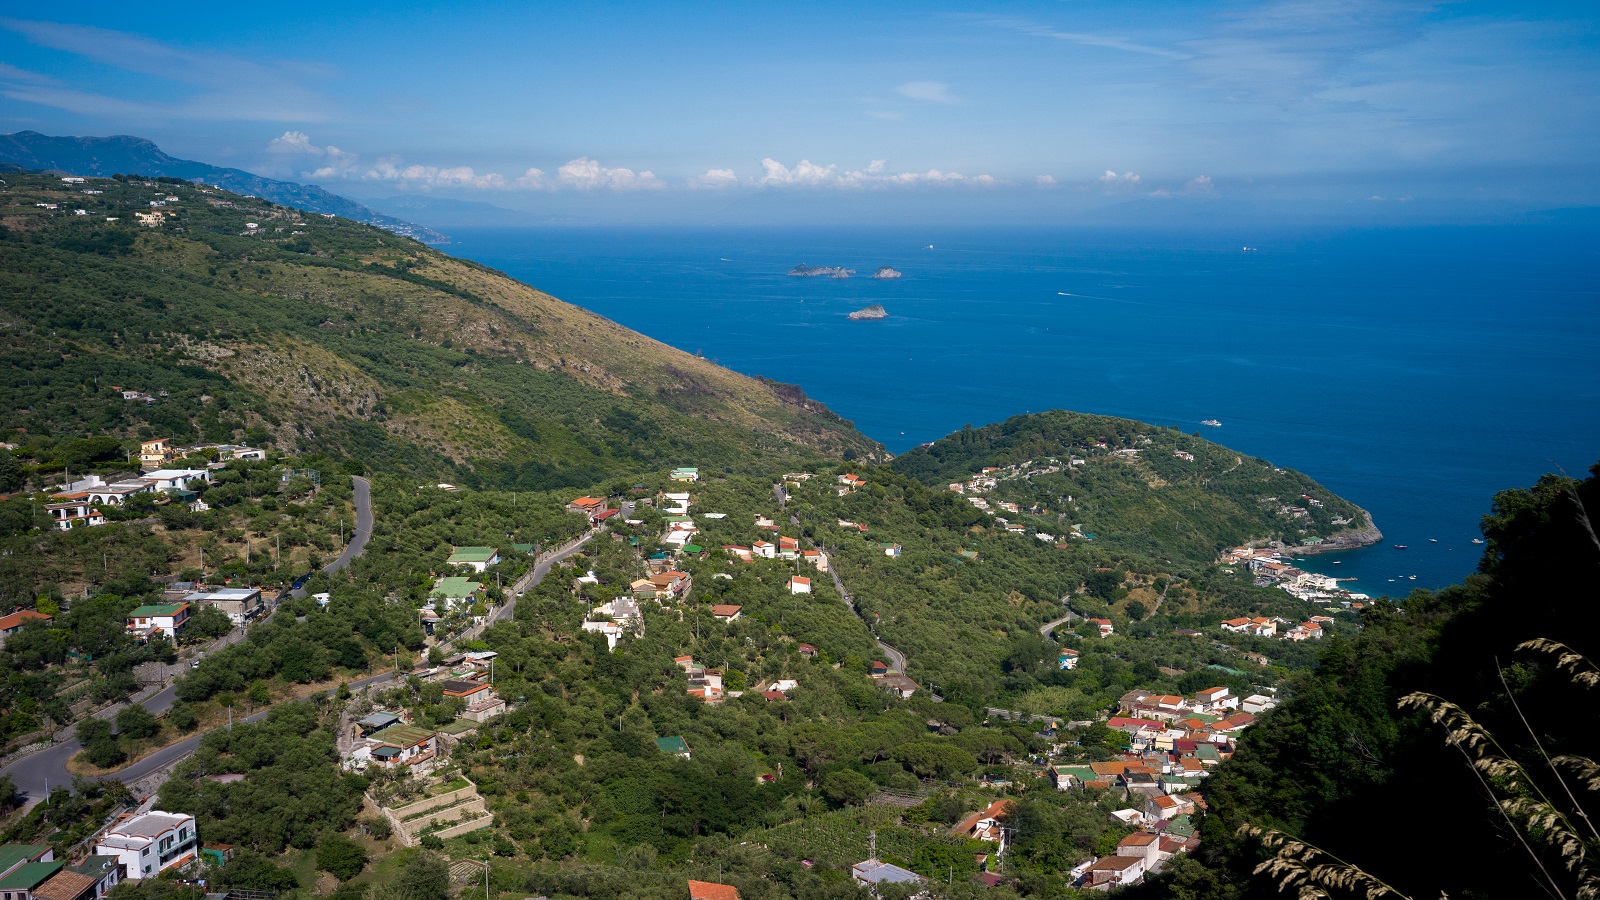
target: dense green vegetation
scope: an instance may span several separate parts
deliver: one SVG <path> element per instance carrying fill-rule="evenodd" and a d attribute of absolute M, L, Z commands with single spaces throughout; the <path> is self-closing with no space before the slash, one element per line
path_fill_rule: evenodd
<path fill-rule="evenodd" d="M 27 435 L 40 466 L 95 453 L 93 448 L 53 446 L 67 440 L 166 436 L 180 441 L 266 439 L 284 451 L 331 454 L 379 470 L 460 482 L 532 489 L 589 485 L 611 475 L 694 460 L 704 467 L 781 468 L 841 453 L 877 451 L 848 424 L 793 389 L 749 379 L 661 345 L 483 269 L 369 226 L 304 214 L 269 202 L 185 184 L 97 180 L 88 195 L 41 176 L 14 176 L 0 192 L 0 306 L 11 324 L 0 341 L 0 388 L 12 401 L 0 415 L 0 433 Z M 135 213 L 160 215 L 163 225 L 148 229 L 133 222 Z M 125 400 L 112 386 L 153 394 L 150 402 Z"/>
<path fill-rule="evenodd" d="M 996 497 L 1042 511 L 1010 518 L 1056 533 L 1080 524 L 1084 532 L 1123 550 L 1194 565 L 1209 563 L 1220 549 L 1253 541 L 1279 540 L 1291 545 L 1308 543 L 1348 530 L 1337 518 L 1358 527 L 1366 523 L 1361 510 L 1300 473 L 1245 456 L 1193 434 L 1118 418 L 1055 411 L 1014 417 L 998 424 L 963 430 L 897 457 L 891 467 L 934 488 L 968 479 L 985 467 L 1005 468 L 1031 462 L 1030 469 L 1060 469 L 1026 478 L 1003 472 Z"/>
<path fill-rule="evenodd" d="M 1551 841 L 1553 830 L 1504 820 L 1462 752 L 1445 744 L 1449 729 L 1397 704 L 1402 696 L 1422 690 L 1458 705 L 1499 741 L 1495 751 L 1520 762 L 1533 777 L 1527 788 L 1493 772 L 1490 777 L 1511 796 L 1547 795 L 1570 811 L 1566 793 L 1546 759 L 1575 754 L 1592 758 L 1592 724 L 1583 712 L 1594 691 L 1571 676 L 1594 671 L 1592 662 L 1561 670 L 1556 656 L 1517 648 L 1523 641 L 1552 636 L 1592 661 L 1600 655 L 1598 611 L 1585 592 L 1572 590 L 1600 572 L 1600 550 L 1587 511 L 1600 508 L 1600 465 L 1583 481 L 1548 475 L 1531 489 L 1501 492 L 1483 526 L 1488 543 L 1480 575 L 1438 593 L 1419 591 L 1397 607 L 1376 604 L 1366 612 L 1360 634 L 1328 643 L 1315 668 L 1302 671 L 1289 685 L 1293 699 L 1258 722 L 1237 756 L 1204 785 L 1214 815 L 1207 820 L 1202 858 L 1209 871 L 1187 866 L 1144 895 L 1206 898 L 1274 896 L 1270 883 L 1249 876 L 1262 851 L 1234 833 L 1243 824 L 1282 829 L 1356 865 L 1411 897 L 1529 897 L 1547 891 L 1573 897 L 1579 878 Z M 1416 866 L 1394 849 L 1417 835 L 1417 822 L 1409 815 L 1372 815 L 1372 810 L 1426 810 L 1425 819 L 1449 822 L 1450 865 Z M 1567 768 L 1563 773 L 1579 804 L 1593 807 L 1593 782 Z M 1600 852 L 1592 832 L 1574 815 L 1583 853 Z"/>
<path fill-rule="evenodd" d="M 1588 519 L 1600 482 L 1554 478 L 1496 497 L 1482 572 L 1461 586 L 1335 614 L 1328 640 L 1301 644 L 1221 632 L 1219 620 L 1248 613 L 1299 621 L 1315 607 L 1214 566 L 1218 549 L 1247 541 L 1317 542 L 1367 525 L 1362 511 L 1303 476 L 1173 429 L 1057 411 L 961 432 L 880 465 L 873 445 L 790 387 L 741 378 L 617 328 L 489 272 L 369 228 L 177 183 L 119 179 L 92 196 L 24 176 L 0 193 L 0 306 L 15 326 L 0 341 L 0 384 L 15 401 L 0 413 L 0 492 L 0 599 L 56 617 L 23 626 L 0 651 L 0 737 L 15 743 L 131 692 L 140 662 L 173 662 L 184 646 L 133 644 L 122 627 L 128 609 L 159 596 L 160 575 L 279 587 L 324 561 L 350 526 L 351 475 L 373 473 L 377 528 L 364 557 L 338 575 L 309 581 L 328 600 L 290 599 L 236 645 L 210 652 L 178 681 L 178 704 L 161 719 L 134 707 L 77 725 L 86 763 L 111 768 L 155 744 L 273 705 L 266 720 L 208 732 L 158 796 L 162 807 L 195 812 L 205 837 L 243 850 L 214 877 L 224 886 L 307 894 L 317 878 L 338 899 L 443 900 L 451 889 L 443 859 L 490 859 L 495 891 L 597 898 L 682 896 L 684 877 L 735 883 L 746 898 L 860 896 L 847 871 L 869 853 L 945 880 L 939 896 L 1069 897 L 1067 871 L 1127 833 L 1108 813 L 1130 801 L 1117 793 L 1059 792 L 1038 777 L 1043 764 L 1110 759 L 1128 740 L 1100 723 L 1126 691 L 1276 690 L 1285 702 L 1244 735 L 1239 752 L 1204 783 L 1203 849 L 1129 895 L 1229 900 L 1277 893 L 1251 870 L 1268 853 L 1244 825 L 1302 837 L 1416 897 L 1567 893 L 1581 879 L 1549 841 L 1559 829 L 1508 824 L 1483 793 L 1561 794 L 1540 754 L 1587 754 L 1586 688 L 1521 641 L 1551 636 L 1596 659 L 1597 612 L 1587 600 L 1600 552 Z M 383 707 L 462 736 L 449 753 L 449 785 L 477 784 L 493 827 L 391 854 L 387 821 L 361 818 L 362 791 L 411 796 L 424 788 L 410 779 L 340 770 L 335 736 L 345 718 Z M 230 464 L 201 495 L 210 510 L 139 499 L 102 528 L 55 532 L 29 493 L 69 474 L 124 472 L 141 436 L 256 443 L 276 448 L 270 462 Z M 406 676 L 368 693 L 321 690 L 377 671 L 441 665 L 450 650 L 495 650 L 495 686 L 510 713 L 470 731 L 440 684 Z M 127 798 L 120 786 L 76 784 L 8 822 L 7 838 L 71 846 Z M 1397 701 L 1418 689 L 1457 703 L 1534 775 L 1479 782 L 1439 725 Z M 643 603 L 643 629 L 614 648 L 581 625 L 596 605 L 627 595 L 653 562 L 689 573 L 694 584 L 683 602 Z M 429 641 L 418 615 L 455 546 L 497 547 L 478 604 L 448 611 Z M 1006 885 L 989 891 L 967 883 L 988 847 L 963 841 L 949 825 L 1003 796 L 1014 801 Z M 538 556 L 588 529 L 564 504 L 581 491 L 639 503 L 519 598 L 511 593 Z M 806 562 L 739 558 L 723 549 L 782 536 L 826 552 L 841 583 Z M 667 559 L 662 490 L 691 493 L 698 550 Z M 1449 858 L 1493 861 L 1480 867 L 1416 865 L 1417 821 L 1448 821 Z M 868 676 L 883 641 L 905 654 L 916 695 L 899 700 Z M 727 702 L 695 699 L 678 657 L 720 673 Z M 177 196 L 158 230 L 118 223 L 156 194 Z M 987 513 L 947 487 L 991 467 Z M 118 891 L 139 900 L 183 896 L 183 888 L 158 881 Z M 989 707 L 1079 722 L 1061 735 Z M 663 477 L 675 465 L 699 465 L 706 480 L 686 488 Z M 515 615 L 470 636 L 461 632 L 513 599 Z M 192 642 L 227 631 L 215 611 L 196 620 Z M 777 472 L 809 469 L 817 474 L 774 493 Z M 683 738 L 689 760 L 659 749 L 665 737 Z M 1109 638 L 1067 613 L 1113 621 Z M 1057 666 L 1061 646 L 1081 652 L 1074 671 Z M 799 682 L 784 698 L 763 694 L 779 678 Z M 742 607 L 732 623 L 712 616 L 715 603 Z M 113 385 L 157 395 L 127 402 Z"/>

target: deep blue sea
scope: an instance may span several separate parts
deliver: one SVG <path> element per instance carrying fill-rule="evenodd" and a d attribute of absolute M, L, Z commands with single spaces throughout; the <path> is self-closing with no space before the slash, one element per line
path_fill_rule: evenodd
<path fill-rule="evenodd" d="M 1376 547 L 1308 560 L 1307 568 L 1357 580 L 1348 587 L 1377 596 L 1454 583 L 1475 569 L 1482 547 L 1470 543 L 1497 490 L 1530 484 L 1547 470 L 1583 475 L 1600 449 L 1600 227 L 1556 224 L 1352 231 L 1200 234 L 1091 230 L 829 229 L 456 229 L 452 250 L 688 352 L 698 352 L 738 371 L 795 383 L 895 451 L 1022 412 L 1064 408 L 1173 425 L 1309 475 L 1370 511 L 1387 538 Z M 796 263 L 848 266 L 859 273 L 848 280 L 787 277 Z M 871 303 L 884 304 L 890 319 L 849 322 L 846 314 Z M 885 264 L 904 273 L 890 282 L 866 277 Z"/>

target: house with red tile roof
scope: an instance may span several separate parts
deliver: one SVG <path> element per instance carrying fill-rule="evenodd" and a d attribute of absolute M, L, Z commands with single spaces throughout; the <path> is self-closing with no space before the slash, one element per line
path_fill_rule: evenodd
<path fill-rule="evenodd" d="M 27 621 L 43 621 L 47 623 L 53 621 L 53 617 L 30 609 L 22 609 L 0 618 L 0 645 L 3 645 L 5 638 L 15 634 Z"/>
<path fill-rule="evenodd" d="M 740 900 L 740 894 L 734 886 L 723 884 L 689 880 L 688 884 L 690 900 Z"/>

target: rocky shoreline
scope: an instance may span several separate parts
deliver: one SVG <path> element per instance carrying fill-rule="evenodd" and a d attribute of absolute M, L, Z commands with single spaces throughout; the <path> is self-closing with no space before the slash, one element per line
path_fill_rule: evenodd
<path fill-rule="evenodd" d="M 887 318 L 888 314 L 885 309 L 881 304 L 872 304 L 872 305 L 848 314 L 847 318 L 854 321 L 867 320 L 875 320 Z"/>
<path fill-rule="evenodd" d="M 1356 549 L 1377 544 L 1383 539 L 1383 534 L 1374 524 L 1370 513 L 1362 508 L 1361 513 L 1365 524 L 1361 527 L 1346 530 L 1325 538 L 1320 543 L 1301 545 L 1285 545 L 1281 548 L 1297 556 L 1308 556 Z"/>

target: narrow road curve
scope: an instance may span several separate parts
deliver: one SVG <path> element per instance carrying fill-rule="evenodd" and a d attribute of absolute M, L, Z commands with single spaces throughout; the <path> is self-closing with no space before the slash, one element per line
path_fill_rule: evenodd
<path fill-rule="evenodd" d="M 374 520 L 371 503 L 371 485 L 369 479 L 359 476 L 353 476 L 353 499 L 356 517 L 355 528 L 350 540 L 339 557 L 324 567 L 322 571 L 331 575 L 345 568 L 355 559 L 362 555 L 372 534 Z M 292 596 L 299 598 L 307 595 L 306 588 L 302 585 L 291 592 Z"/>
<path fill-rule="evenodd" d="M 837 590 L 849 609 L 860 618 L 872 631 L 872 622 L 867 622 L 855 605 L 853 597 L 846 589 L 835 565 L 829 564 L 829 572 Z M 881 640 L 876 640 L 877 645 L 887 658 L 891 668 L 903 675 L 906 671 L 906 658 L 904 654 Z M 823 552 L 828 552 L 831 560 L 832 554 L 825 547 Z"/>
<path fill-rule="evenodd" d="M 1043 638 L 1047 640 L 1052 639 L 1053 630 L 1062 624 L 1071 621 L 1081 619 L 1081 616 L 1069 609 L 1065 609 L 1065 615 L 1046 624 L 1040 627 L 1040 633 Z M 1061 599 L 1064 605 L 1067 598 L 1065 596 Z"/>
<path fill-rule="evenodd" d="M 30 804 L 45 798 L 48 784 L 69 785 L 72 778 L 65 765 L 82 747 L 75 738 L 68 738 L 60 743 L 17 760 L 0 771 L 11 778 Z M 370 480 L 358 476 L 353 478 L 353 497 L 356 515 L 355 531 L 341 555 L 322 570 L 331 574 L 344 568 L 363 553 L 372 533 L 373 521 Z M 197 735 L 162 750 L 120 771 L 93 780 L 108 778 L 132 781 L 154 772 L 192 752 L 201 738 Z M 169 710 L 176 700 L 176 683 L 138 702 L 151 713 L 160 715 Z M 208 647 L 207 651 L 243 640 L 245 628 L 237 628 Z M 386 679 L 392 676 L 382 675 L 351 683 L 352 689 Z M 119 704 L 97 714 L 100 718 L 110 718 L 123 707 Z M 305 597 L 304 586 L 292 592 L 295 597 Z M 256 720 L 265 715 L 264 711 L 246 720 Z"/>

